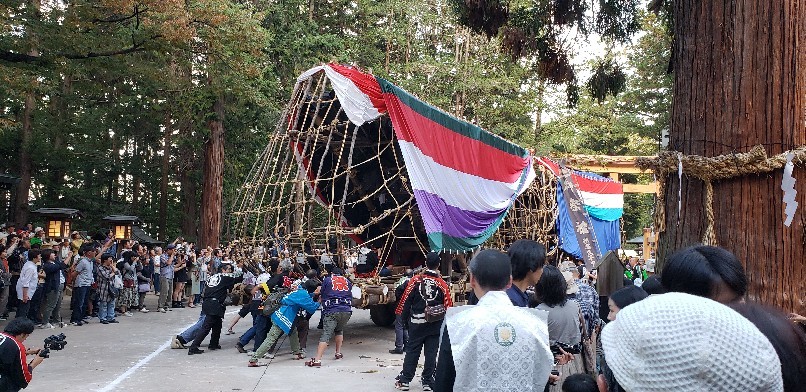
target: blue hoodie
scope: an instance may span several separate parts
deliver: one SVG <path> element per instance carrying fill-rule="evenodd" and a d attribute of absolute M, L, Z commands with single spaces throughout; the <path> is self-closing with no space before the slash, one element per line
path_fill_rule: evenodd
<path fill-rule="evenodd" d="M 272 322 L 283 330 L 285 334 L 290 334 L 291 328 L 296 316 L 301 308 L 311 313 L 315 312 L 318 309 L 319 305 L 306 290 L 300 287 L 295 291 L 288 294 L 281 301 L 282 306 L 272 315 Z"/>

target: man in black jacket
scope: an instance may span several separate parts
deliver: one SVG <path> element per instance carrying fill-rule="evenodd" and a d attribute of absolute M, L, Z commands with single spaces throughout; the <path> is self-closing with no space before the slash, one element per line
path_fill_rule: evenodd
<path fill-rule="evenodd" d="M 196 335 L 188 351 L 188 355 L 201 354 L 205 351 L 198 349 L 202 342 L 212 330 L 212 334 L 208 348 L 214 350 L 221 348 L 219 342 L 223 319 L 226 308 L 224 304 L 227 295 L 241 279 L 233 273 L 233 268 L 232 264 L 222 264 L 218 273 L 208 278 L 204 289 L 202 311 L 206 315 L 201 328 Z"/>
<path fill-rule="evenodd" d="M 408 325 L 409 335 L 405 350 L 405 356 L 402 370 L 395 384 L 396 389 L 407 391 L 414 376 L 421 352 L 424 347 L 425 362 L 421 377 L 424 391 L 431 391 L 433 386 L 439 342 L 440 329 L 443 319 L 429 320 L 430 316 L 426 314 L 426 308 L 439 305 L 443 305 L 446 309 L 452 306 L 452 302 L 448 285 L 442 278 L 439 271 L 440 257 L 438 253 L 432 252 L 426 256 L 426 271 L 412 278 L 399 301 L 396 311 Z"/>
<path fill-rule="evenodd" d="M 58 305 L 60 305 L 62 294 L 64 287 L 64 280 L 63 271 L 69 268 L 67 264 L 57 259 L 56 252 L 46 249 L 43 252 L 43 263 L 42 267 L 46 275 L 43 289 L 46 301 L 45 311 L 43 317 L 44 328 L 53 328 L 52 323 L 57 323 L 60 321 Z"/>

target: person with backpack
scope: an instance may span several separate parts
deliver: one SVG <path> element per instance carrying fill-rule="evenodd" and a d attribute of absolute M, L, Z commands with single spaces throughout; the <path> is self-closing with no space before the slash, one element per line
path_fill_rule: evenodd
<path fill-rule="evenodd" d="M 305 354 L 301 351 L 296 324 L 298 313 L 303 310 L 313 313 L 319 308 L 319 304 L 313 300 L 314 291 L 306 290 L 301 283 L 295 283 L 291 288 L 291 292 L 282 297 L 279 309 L 270 314 L 273 325 L 268 335 L 261 345 L 252 355 L 248 363 L 248 367 L 257 367 L 266 365 L 257 361 L 269 351 L 270 347 L 274 346 L 279 338 L 284 334 L 290 336 L 290 342 L 293 358 L 297 360 L 305 358 Z M 274 306 L 271 304 L 265 304 L 264 307 L 269 306 Z"/>
<path fill-rule="evenodd" d="M 439 344 L 440 329 L 447 309 L 453 305 L 448 284 L 443 280 L 439 271 L 440 263 L 440 257 L 438 253 L 432 252 L 426 256 L 426 271 L 412 278 L 398 303 L 396 314 L 401 315 L 404 321 L 408 326 L 409 333 L 402 370 L 398 376 L 395 385 L 397 389 L 407 391 L 410 383 L 414 377 L 420 355 L 424 348 L 425 363 L 421 376 L 423 391 L 431 391 L 433 387 Z"/>

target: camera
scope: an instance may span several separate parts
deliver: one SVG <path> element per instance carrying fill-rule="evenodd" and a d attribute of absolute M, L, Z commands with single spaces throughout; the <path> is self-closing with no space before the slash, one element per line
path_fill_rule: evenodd
<path fill-rule="evenodd" d="M 62 333 L 58 335 L 52 335 L 44 340 L 44 348 L 39 352 L 39 356 L 45 358 L 49 358 L 49 354 L 50 350 L 54 350 L 58 351 L 63 349 L 66 345 L 66 334 Z"/>

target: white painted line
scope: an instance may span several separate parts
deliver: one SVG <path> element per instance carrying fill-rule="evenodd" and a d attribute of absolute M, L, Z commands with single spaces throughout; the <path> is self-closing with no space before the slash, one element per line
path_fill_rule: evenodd
<path fill-rule="evenodd" d="M 172 338 L 171 338 L 149 355 L 143 358 L 138 362 L 103 388 L 98 390 L 98 392 L 110 392 L 118 385 L 127 378 L 132 375 L 135 371 L 149 362 L 160 353 L 170 346 Z M 187 325 L 179 331 L 181 332 L 197 323 L 195 322 Z M 225 313 L 225 316 L 239 312 L 236 310 Z"/>

